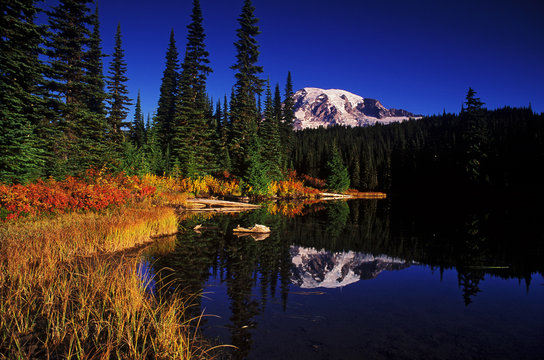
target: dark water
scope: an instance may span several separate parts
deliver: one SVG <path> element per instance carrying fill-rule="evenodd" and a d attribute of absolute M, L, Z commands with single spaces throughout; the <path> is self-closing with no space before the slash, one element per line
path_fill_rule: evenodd
<path fill-rule="evenodd" d="M 544 239 L 541 227 L 541 211 L 523 201 L 508 202 L 498 199 L 472 204 L 439 200 L 434 201 L 387 199 L 320 203 L 303 207 L 287 206 L 286 215 L 272 215 L 265 208 L 245 214 L 188 220 L 180 225 L 187 230 L 173 244 L 149 257 L 155 270 L 168 266 L 161 274 L 179 280 L 186 291 L 193 293 L 203 292 L 205 296 L 195 301 L 194 312 L 218 315 L 204 318 L 200 327 L 208 338 L 237 346 L 227 357 L 244 359 L 544 359 Z M 264 239 L 234 236 L 231 231 L 236 225 L 251 226 L 256 223 L 271 226 L 272 234 Z M 198 223 L 207 228 L 199 233 L 189 230 Z"/>

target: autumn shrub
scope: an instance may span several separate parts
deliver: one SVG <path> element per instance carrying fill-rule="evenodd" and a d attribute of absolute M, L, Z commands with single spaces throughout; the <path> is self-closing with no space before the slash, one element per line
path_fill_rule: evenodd
<path fill-rule="evenodd" d="M 231 179 L 225 178 L 221 179 L 208 175 L 207 175 L 202 177 L 186 178 L 180 180 L 180 191 L 194 194 L 196 196 L 221 195 L 219 196 L 232 195 L 241 195 L 241 188 L 240 181 L 236 179 Z"/>
<path fill-rule="evenodd" d="M 112 175 L 99 172 L 90 171 L 82 178 L 68 177 L 61 181 L 57 181 L 53 179 L 41 180 L 25 185 L 18 184 L 12 185 L 0 184 L 0 214 L 2 220 L 10 220 L 28 216 L 32 217 L 47 214 L 59 214 L 68 212 L 87 211 L 99 211 L 109 207 L 123 205 L 130 201 L 141 201 L 153 195 L 156 191 L 156 187 L 143 181 L 135 176 L 130 177 L 123 174 Z"/>
<path fill-rule="evenodd" d="M 268 195 L 273 196 L 284 198 L 311 198 L 317 196 L 320 192 L 319 190 L 307 187 L 300 181 L 293 179 L 278 181 L 271 181 L 268 186 Z"/>

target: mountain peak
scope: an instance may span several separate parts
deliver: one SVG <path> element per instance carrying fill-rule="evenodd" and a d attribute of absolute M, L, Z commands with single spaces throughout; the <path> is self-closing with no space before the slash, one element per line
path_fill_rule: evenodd
<path fill-rule="evenodd" d="M 335 125 L 351 126 L 349 127 L 373 125 L 377 123 L 387 123 L 406 120 L 415 117 L 415 115 L 405 110 L 387 109 L 376 99 L 365 98 L 347 91 L 339 89 L 323 89 L 311 87 L 306 87 L 296 92 L 293 96 L 295 117 L 294 128 L 297 130 L 308 128 L 327 127 Z"/>

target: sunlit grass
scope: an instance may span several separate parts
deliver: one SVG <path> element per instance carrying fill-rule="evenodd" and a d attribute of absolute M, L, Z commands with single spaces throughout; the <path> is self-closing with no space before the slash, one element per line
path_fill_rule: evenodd
<path fill-rule="evenodd" d="M 137 270 L 138 256 L 131 256 L 123 251 L 149 241 L 153 236 L 177 232 L 178 220 L 173 209 L 141 205 L 137 207 L 108 210 L 103 213 L 75 213 L 29 221 L 20 221 L 2 224 L 0 231 L 0 359 L 52 358 L 81 359 L 85 358 L 106 359 L 114 358 L 133 359 L 184 359 L 210 357 L 205 348 L 194 339 L 189 320 L 183 315 L 189 302 L 175 295 L 164 301 L 147 293 Z"/>

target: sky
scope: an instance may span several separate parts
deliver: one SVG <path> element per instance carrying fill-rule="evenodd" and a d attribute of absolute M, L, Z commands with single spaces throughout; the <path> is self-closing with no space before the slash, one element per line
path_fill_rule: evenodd
<path fill-rule="evenodd" d="M 540 0 L 335 0 L 252 0 L 261 33 L 257 38 L 260 54 L 258 65 L 264 66 L 263 79 L 269 78 L 273 88 L 278 82 L 283 93 L 287 72 L 291 71 L 295 91 L 304 87 L 347 90 L 360 96 L 377 99 L 388 108 L 404 109 L 416 114 L 429 115 L 445 112 L 459 112 L 469 87 L 473 88 L 489 110 L 505 106 L 531 106 L 535 112 L 544 112 L 544 3 Z M 127 69 L 129 96 L 135 100 L 139 90 L 141 94 L 143 112 L 152 114 L 156 110 L 170 32 L 174 30 L 178 51 L 183 54 L 186 46 L 187 26 L 190 22 L 192 0 L 98 0 L 103 53 L 113 53 L 115 30 L 120 22 Z M 208 94 L 216 100 L 230 94 L 234 81 L 234 71 L 229 68 L 235 63 L 236 29 L 244 0 L 200 0 L 203 14 L 206 45 L 213 70 L 207 81 Z M 44 0 L 43 8 L 58 4 L 58 0 Z M 109 59 L 105 58 L 104 72 L 108 70 Z"/>

